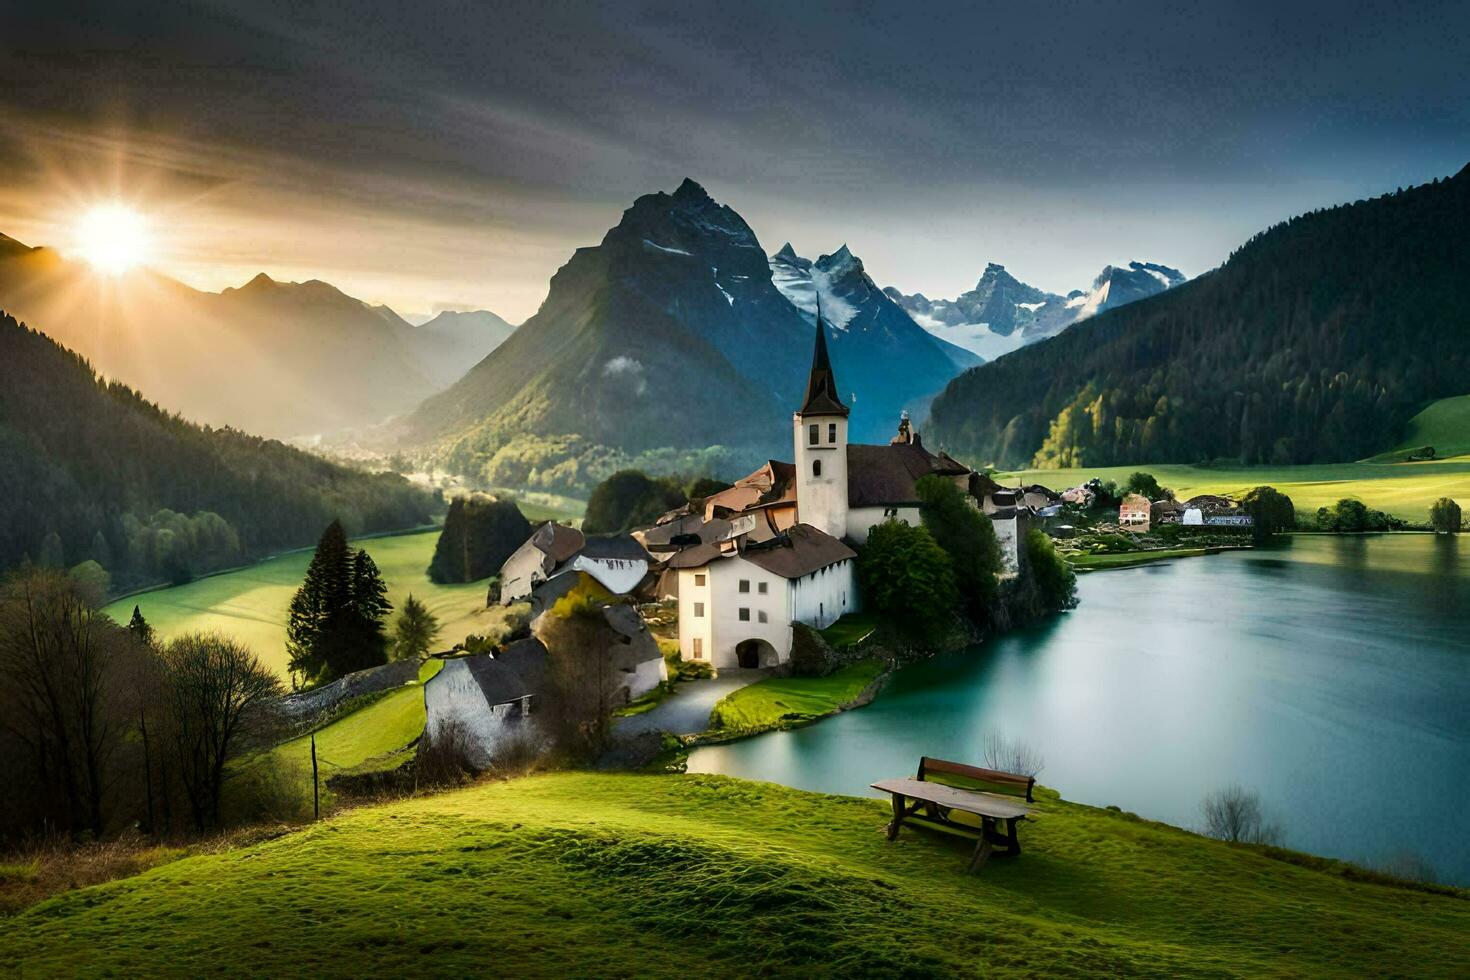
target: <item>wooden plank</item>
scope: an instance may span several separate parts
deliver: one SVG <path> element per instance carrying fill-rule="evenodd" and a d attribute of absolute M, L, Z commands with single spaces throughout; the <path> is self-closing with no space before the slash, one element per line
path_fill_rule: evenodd
<path fill-rule="evenodd" d="M 1026 816 L 1031 812 L 1029 807 L 1003 796 L 955 788 L 942 783 L 929 782 L 911 778 L 897 778 L 884 780 L 871 784 L 872 788 L 891 794 L 900 794 L 906 797 L 931 803 L 984 817 L 1007 819 Z"/>

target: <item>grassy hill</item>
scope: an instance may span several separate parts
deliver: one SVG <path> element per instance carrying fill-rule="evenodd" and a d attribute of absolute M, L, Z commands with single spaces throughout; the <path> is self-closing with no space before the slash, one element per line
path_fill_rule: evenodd
<path fill-rule="evenodd" d="M 1426 446 L 1433 447 L 1438 457 L 1470 455 L 1470 394 L 1436 401 L 1417 414 L 1406 424 L 1403 437 L 1394 449 L 1374 457 L 1369 461 L 1388 462 L 1401 460 L 1410 452 Z"/>
<path fill-rule="evenodd" d="M 161 589 L 122 599 L 107 607 L 106 612 L 119 622 L 126 622 L 135 603 L 163 639 L 191 630 L 219 630 L 247 644 L 265 663 L 286 677 L 285 625 L 291 597 L 302 582 L 312 554 L 308 549 L 177 587 Z M 442 586 L 429 581 L 426 572 L 439 532 L 435 530 L 352 542 L 372 555 L 388 585 L 388 597 L 397 609 L 409 592 L 425 603 L 442 624 L 441 640 L 446 648 L 467 634 L 493 631 L 500 621 L 500 611 L 485 609 L 486 581 Z"/>
<path fill-rule="evenodd" d="M 968 848 L 963 841 L 906 831 L 891 845 L 883 839 L 887 802 L 812 794 L 724 777 L 560 774 L 492 784 L 355 811 L 281 838 L 241 849 L 180 860 L 135 877 L 53 898 L 10 920 L 0 939 L 0 968 L 27 976 L 201 974 L 227 967 L 239 975 L 464 975 L 478 973 L 574 976 L 846 975 L 1141 976 L 1464 976 L 1470 969 L 1470 900 L 1349 878 L 1329 862 L 1312 868 L 1112 812 L 1045 799 L 1017 861 L 994 860 L 977 877 L 961 874 Z"/>
<path fill-rule="evenodd" d="M 1154 474 L 1162 485 L 1174 489 L 1181 498 L 1203 493 L 1238 494 L 1257 485 L 1271 485 L 1291 496 L 1299 514 L 1314 512 L 1318 507 L 1330 505 L 1345 497 L 1357 497 L 1369 506 L 1410 521 L 1427 522 L 1430 503 L 1446 495 L 1470 505 L 1470 456 L 1416 463 L 1379 463 L 1369 462 L 1291 466 L 1245 467 L 1203 467 L 1175 464 L 1147 464 L 1069 469 L 1030 469 L 997 475 L 999 480 L 1010 485 L 1019 479 L 1026 484 L 1038 483 L 1060 490 L 1096 477 L 1123 483 L 1132 472 L 1141 470 Z"/>

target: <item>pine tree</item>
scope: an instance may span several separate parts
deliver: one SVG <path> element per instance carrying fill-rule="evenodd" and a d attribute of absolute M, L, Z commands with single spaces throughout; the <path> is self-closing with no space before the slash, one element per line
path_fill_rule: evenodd
<path fill-rule="evenodd" d="M 339 521 L 334 520 L 322 534 L 302 585 L 294 595 L 289 608 L 287 632 L 287 646 L 290 670 L 308 679 L 324 679 L 329 670 L 323 632 L 346 625 L 345 615 L 352 598 L 352 552 L 348 545 L 346 534 Z"/>
<path fill-rule="evenodd" d="M 427 655 L 440 630 L 440 623 L 426 605 L 410 594 L 405 600 L 396 619 L 394 631 L 394 658 L 400 660 L 421 658 Z"/>
<path fill-rule="evenodd" d="M 143 616 L 139 606 L 135 604 L 132 615 L 127 627 L 130 633 L 142 646 L 150 647 L 154 645 L 155 637 L 154 630 L 147 622 Z"/>
<path fill-rule="evenodd" d="M 37 564 L 44 568 L 60 568 L 64 566 L 64 554 L 62 540 L 57 532 L 51 530 L 42 540 Z"/>

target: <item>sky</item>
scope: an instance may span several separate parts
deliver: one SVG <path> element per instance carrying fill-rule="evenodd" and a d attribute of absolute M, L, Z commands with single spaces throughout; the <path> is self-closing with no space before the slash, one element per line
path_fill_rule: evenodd
<path fill-rule="evenodd" d="M 324 279 L 363 299 L 418 316 L 443 308 L 490 308 L 516 323 L 536 311 L 551 276 L 577 246 L 594 245 L 638 194 L 674 188 L 687 175 L 745 216 L 769 253 L 787 241 L 812 258 L 847 243 L 879 284 L 946 298 L 972 287 L 988 261 L 1052 292 L 1085 287 L 1105 263 L 1156 260 L 1194 275 L 1217 265 L 1252 233 L 1297 213 L 1447 176 L 1470 162 L 1470 6 L 1462 2 L 1206 3 L 704 3 L 414 2 L 14 0 L 0 6 L 0 233 L 67 249 L 79 214 L 98 202 L 121 201 L 149 219 L 157 268 L 203 289 L 239 285 L 261 270 L 281 280 Z"/>

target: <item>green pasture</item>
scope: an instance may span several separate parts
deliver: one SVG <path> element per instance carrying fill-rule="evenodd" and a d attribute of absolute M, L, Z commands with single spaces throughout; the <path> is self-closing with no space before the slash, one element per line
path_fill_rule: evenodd
<path fill-rule="evenodd" d="M 991 860 L 978 875 L 964 874 L 970 841 L 909 829 L 887 842 L 888 800 L 821 795 L 717 776 L 556 773 L 357 809 L 261 844 L 176 860 L 133 877 L 59 895 L 9 919 L 0 935 L 0 973 L 25 977 L 234 975 L 239 976 L 765 976 L 1220 977 L 1463 977 L 1470 973 L 1470 903 L 1463 893 L 1438 893 L 1392 884 L 1334 862 L 1264 848 L 1224 844 L 1120 812 L 1065 803 L 1043 789 L 1035 818 L 1021 827 L 1022 856 Z"/>
<path fill-rule="evenodd" d="M 106 612 L 120 622 L 126 623 L 135 604 L 162 638 L 197 630 L 216 630 L 247 643 L 267 665 L 286 677 L 285 627 L 290 599 L 301 583 L 313 553 L 309 549 L 266 560 L 249 567 L 122 599 L 107 607 Z M 487 581 L 455 585 L 436 585 L 425 574 L 440 532 L 434 530 L 388 537 L 377 537 L 353 542 L 354 546 L 366 549 L 378 565 L 388 585 L 390 600 L 397 609 L 409 593 L 424 602 L 443 625 L 439 645 L 445 649 L 468 634 L 494 631 L 501 614 L 499 609 L 485 609 Z"/>

